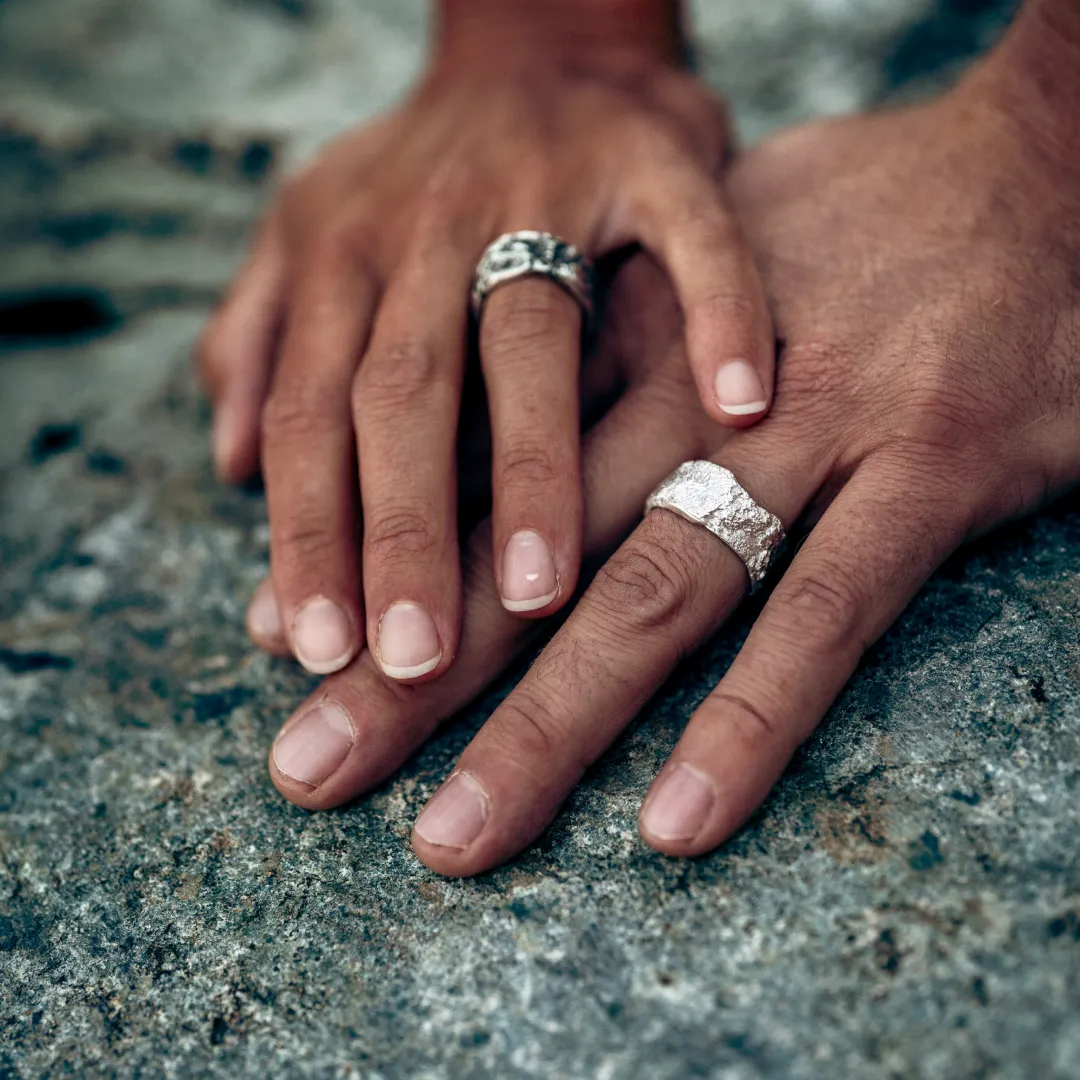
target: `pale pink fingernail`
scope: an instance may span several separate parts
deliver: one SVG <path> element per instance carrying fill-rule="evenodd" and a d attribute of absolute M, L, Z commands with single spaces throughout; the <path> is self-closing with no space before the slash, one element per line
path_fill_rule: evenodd
<path fill-rule="evenodd" d="M 345 710 L 335 703 L 325 702 L 313 708 L 292 724 L 284 729 L 274 744 L 273 757 L 278 770 L 289 777 L 312 787 L 318 787 L 337 771 L 348 755 L 355 740 L 355 730 Z"/>
<path fill-rule="evenodd" d="M 398 601 L 383 614 L 378 631 L 378 661 L 384 673 L 393 679 L 413 679 L 434 670 L 441 660 L 441 650 L 437 631 L 433 620 L 420 605 L 407 601 Z"/>
<path fill-rule="evenodd" d="M 547 544 L 536 532 L 523 530 L 512 535 L 504 548 L 502 572 L 502 604 L 507 610 L 518 612 L 536 610 L 547 606 L 558 594 L 558 581 L 554 561 Z"/>
<path fill-rule="evenodd" d="M 720 408 L 727 414 L 737 416 L 750 415 L 764 411 L 768 404 L 766 394 L 761 380 L 753 366 L 744 360 L 739 359 L 728 362 L 718 370 L 715 380 L 715 395 Z"/>
<path fill-rule="evenodd" d="M 668 772 L 651 794 L 643 811 L 641 822 L 644 833 L 661 840 L 688 840 L 694 838 L 706 823 L 716 798 L 715 786 L 707 775 L 690 765 L 681 764 Z"/>
<path fill-rule="evenodd" d="M 249 632 L 254 637 L 265 640 L 279 640 L 283 638 L 283 628 L 280 611 L 270 578 L 266 578 L 258 586 L 253 595 L 246 614 L 246 621 Z"/>
<path fill-rule="evenodd" d="M 352 623 L 344 609 L 336 603 L 324 597 L 316 597 L 303 605 L 294 617 L 292 625 L 292 645 L 296 657 L 307 670 L 315 674 L 330 674 L 346 666 L 354 655 L 355 647 Z"/>
<path fill-rule="evenodd" d="M 482 830 L 487 817 L 489 800 L 485 788 L 468 772 L 458 772 L 451 777 L 424 808 L 414 826 L 416 833 L 428 843 L 439 846 L 463 849 L 473 842 Z"/>

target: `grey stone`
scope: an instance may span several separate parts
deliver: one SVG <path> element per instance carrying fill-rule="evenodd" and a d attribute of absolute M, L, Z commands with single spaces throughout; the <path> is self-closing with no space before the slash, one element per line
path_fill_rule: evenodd
<path fill-rule="evenodd" d="M 506 678 L 384 788 L 341 812 L 310 815 L 282 801 L 265 776 L 270 736 L 313 681 L 250 650 L 240 627 L 245 599 L 266 565 L 264 507 L 258 495 L 218 487 L 208 469 L 207 416 L 189 374 L 188 350 L 282 164 L 399 92 L 422 52 L 420 3 L 122 0 L 7 0 L 0 4 L 0 323 L 8 334 L 0 358 L 0 1077 L 575 1077 L 621 1080 L 873 1078 L 1068 1078 L 1080 1075 L 1080 646 L 1080 512 L 1068 503 L 965 551 L 939 573 L 877 647 L 762 810 L 725 849 L 695 862 L 664 859 L 643 847 L 634 829 L 639 800 L 687 717 L 740 646 L 752 609 L 683 668 L 572 798 L 544 838 L 510 865 L 474 881 L 443 881 L 421 866 L 407 844 L 413 816 L 512 680 Z M 804 115 L 919 90 L 993 37 L 1001 9 L 962 16 L 921 2 L 701 4 L 701 68 L 728 90 L 750 135 Z"/>

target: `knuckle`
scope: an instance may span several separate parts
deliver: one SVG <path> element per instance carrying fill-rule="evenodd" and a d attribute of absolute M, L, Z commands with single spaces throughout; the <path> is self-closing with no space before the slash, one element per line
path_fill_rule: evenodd
<path fill-rule="evenodd" d="M 776 741 L 781 736 L 782 726 L 769 710 L 755 702 L 748 695 L 720 687 L 715 690 L 709 699 L 710 714 L 721 719 L 725 727 L 731 727 L 741 741 L 750 745 Z"/>
<path fill-rule="evenodd" d="M 538 486 L 549 486 L 555 482 L 564 481 L 570 469 L 568 464 L 557 461 L 550 445 L 529 438 L 513 437 L 509 444 L 498 451 L 496 467 L 496 482 L 500 485 L 527 488 Z"/>
<path fill-rule="evenodd" d="M 920 444 L 926 447 L 953 450 L 961 448 L 967 442 L 971 427 L 971 403 L 962 381 L 958 381 L 957 373 L 947 371 L 942 365 L 928 365 L 911 373 L 895 396 L 891 434 L 905 442 Z"/>
<path fill-rule="evenodd" d="M 590 591 L 608 607 L 629 616 L 640 628 L 662 628 L 670 625 L 681 611 L 692 587 L 692 572 L 680 556 L 657 545 L 631 540 L 599 571 Z"/>
<path fill-rule="evenodd" d="M 815 652 L 830 653 L 837 651 L 846 653 L 856 648 L 861 653 L 868 644 L 860 639 L 861 614 L 865 607 L 865 601 L 849 575 L 841 569 L 824 566 L 805 573 L 784 576 L 774 593 L 774 600 L 792 639 Z"/>
<path fill-rule="evenodd" d="M 839 343 L 826 338 L 795 344 L 784 344 L 776 370 L 776 384 L 772 416 L 781 418 L 785 426 L 793 435 L 810 436 L 823 429 L 824 425 L 835 425 L 837 417 L 875 409 L 881 393 L 880 386 L 866 386 L 859 375 L 862 369 L 858 357 L 858 350 L 851 342 Z"/>
<path fill-rule="evenodd" d="M 359 273 L 366 277 L 378 277 L 376 263 L 372 255 L 376 250 L 377 235 L 368 219 L 353 211 L 340 211 L 315 224 L 299 220 L 294 227 L 295 242 L 305 266 L 305 273 L 310 277 L 332 280 L 339 277 Z"/>
<path fill-rule="evenodd" d="M 327 404 L 312 396 L 276 389 L 264 404 L 261 415 L 261 432 L 265 442 L 314 441 L 324 430 L 333 413 Z"/>
<path fill-rule="evenodd" d="M 784 346 L 777 376 L 778 390 L 782 386 L 786 394 L 801 398 L 800 406 L 823 397 L 833 406 L 842 388 L 852 385 L 849 375 L 856 362 L 849 345 L 843 345 L 827 339 L 822 339 Z"/>
<path fill-rule="evenodd" d="M 702 306 L 715 318 L 722 318 L 728 322 L 751 322 L 759 317 L 759 307 L 747 292 L 711 291 L 702 296 Z"/>
<path fill-rule="evenodd" d="M 520 686 L 503 704 L 500 711 L 500 723 L 495 738 L 501 743 L 505 756 L 515 759 L 536 761 L 553 759 L 563 755 L 571 734 L 567 720 L 548 705 L 541 697 Z"/>
<path fill-rule="evenodd" d="M 445 239 L 454 233 L 456 223 L 471 216 L 471 212 L 476 204 L 479 178 L 475 161 L 464 154 L 451 152 L 436 162 L 427 177 L 422 181 L 412 205 L 413 237 L 422 243 L 426 239 Z"/>
<path fill-rule="evenodd" d="M 403 339 L 382 348 L 372 351 L 361 365 L 354 386 L 354 410 L 359 415 L 367 412 L 407 407 L 419 396 L 428 392 L 440 377 L 441 367 L 435 351 L 422 341 Z"/>
<path fill-rule="evenodd" d="M 989 425 L 997 425 L 1015 413 L 1015 381 L 1001 378 L 990 359 L 996 346 L 987 330 L 966 328 L 945 330 L 931 326 L 913 341 L 892 351 L 901 377 L 883 394 L 879 394 L 879 404 L 884 406 L 883 445 L 915 447 L 917 453 L 940 451 L 963 453 Z"/>
<path fill-rule="evenodd" d="M 354 265 L 356 261 L 356 254 L 363 247 L 358 228 L 354 222 L 345 219 L 329 223 L 322 228 L 312 243 L 311 252 L 311 261 L 314 271 L 330 275 L 338 274 Z"/>
<path fill-rule="evenodd" d="M 336 555 L 340 538 L 336 538 L 325 522 L 319 519 L 314 507 L 299 508 L 287 517 L 279 517 L 274 521 L 271 547 L 274 559 L 290 573 L 305 572 L 313 565 L 319 565 L 322 572 Z"/>
<path fill-rule="evenodd" d="M 439 549 L 439 541 L 432 527 L 433 514 L 420 509 L 399 506 L 381 509 L 364 515 L 364 542 L 367 553 L 379 564 L 395 563 L 410 563 L 419 558 L 431 557 Z"/>

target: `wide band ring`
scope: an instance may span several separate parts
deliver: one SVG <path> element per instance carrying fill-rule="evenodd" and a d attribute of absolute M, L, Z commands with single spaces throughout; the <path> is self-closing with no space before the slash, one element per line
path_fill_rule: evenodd
<path fill-rule="evenodd" d="M 561 286 L 580 304 L 587 317 L 593 313 L 594 271 L 591 261 L 575 246 L 549 233 L 533 231 L 518 231 L 500 236 L 485 251 L 477 267 L 472 292 L 473 313 L 479 318 L 487 296 L 501 285 L 526 276 L 543 276 Z"/>
<path fill-rule="evenodd" d="M 753 592 L 761 586 L 785 539 L 785 531 L 779 519 L 758 504 L 740 484 L 732 472 L 710 461 L 689 461 L 682 464 L 652 492 L 645 504 L 645 514 L 657 508 L 671 511 L 696 524 L 704 526 L 740 557 L 746 568 Z"/>

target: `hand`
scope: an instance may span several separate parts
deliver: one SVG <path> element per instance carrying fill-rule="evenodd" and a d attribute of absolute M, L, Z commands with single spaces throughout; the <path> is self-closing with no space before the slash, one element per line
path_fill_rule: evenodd
<path fill-rule="evenodd" d="M 717 103 L 667 56 L 636 49 L 592 62 L 559 63 L 502 38 L 498 49 L 467 55 L 455 47 L 402 108 L 339 141 L 288 188 L 267 219 L 248 263 L 204 340 L 202 366 L 215 399 L 215 454 L 221 474 L 238 479 L 256 467 L 259 411 L 270 521 L 273 587 L 290 649 L 314 673 L 338 671 L 357 653 L 366 639 L 385 674 L 397 679 L 437 678 L 449 668 L 460 644 L 460 570 L 455 512 L 455 445 L 468 325 L 468 297 L 474 268 L 486 245 L 504 230 L 547 229 L 572 241 L 594 257 L 640 240 L 665 264 L 686 314 L 689 354 L 708 409 L 723 423 L 746 426 L 766 410 L 772 387 L 772 336 L 760 282 L 715 179 L 727 155 L 727 136 Z M 555 612 L 575 590 L 582 548 L 578 388 L 581 317 L 575 302 L 550 282 L 535 278 L 500 287 L 486 304 L 479 345 L 493 428 L 493 567 L 504 605 L 529 618 Z M 363 524 L 362 567 L 359 555 L 358 479 Z"/>
<path fill-rule="evenodd" d="M 935 567 L 964 540 L 1037 507 L 1080 481 L 1079 154 L 998 96 L 1014 89 L 998 69 L 986 68 L 938 103 L 904 112 L 812 126 L 779 138 L 748 157 L 733 179 L 735 198 L 763 267 L 784 346 L 777 406 L 765 425 L 727 438 L 696 427 L 693 396 L 670 381 L 649 399 L 657 414 L 684 420 L 665 428 L 675 459 L 711 454 L 788 525 L 819 519 L 763 610 L 735 664 L 696 714 L 642 808 L 641 833 L 657 849 L 682 856 L 706 852 L 735 831 L 765 797 L 799 743 L 811 733 L 871 642 L 891 623 Z M 513 855 L 540 833 L 584 771 L 662 683 L 680 657 L 700 646 L 738 604 L 747 586 L 737 557 L 703 529 L 656 510 L 610 560 L 540 658 L 467 748 L 454 773 L 417 820 L 413 846 L 428 865 L 445 874 L 475 874 Z M 381 685 L 364 662 L 328 681 L 286 726 L 276 745 L 272 776 L 285 795 L 310 808 L 333 806 L 384 780 L 434 728 L 482 686 L 517 647 L 497 624 L 481 585 L 472 593 L 460 663 L 451 682 L 400 696 Z M 613 306 L 615 320 L 648 321 L 657 303 L 658 278 L 641 263 L 627 267 Z M 283 766 L 330 744 L 306 786 L 284 774 Z M 635 471 L 654 480 L 662 452 L 647 439 L 655 459 Z M 588 498 L 609 513 L 594 469 Z M 637 331 L 622 339 L 651 350 L 657 343 Z"/>
<path fill-rule="evenodd" d="M 273 781 L 287 798 L 312 810 L 339 805 L 384 780 L 405 762 L 438 726 L 478 694 L 536 635 L 539 625 L 518 620 L 501 605 L 491 565 L 491 523 L 488 519 L 471 536 L 465 552 L 463 633 L 458 661 L 439 683 L 403 685 L 385 680 L 370 653 L 364 653 L 348 669 L 330 677 L 296 712 L 279 734 L 270 756 Z M 654 484 L 682 460 L 717 442 L 724 434 L 699 409 L 681 342 L 682 320 L 676 302 L 663 288 L 664 275 L 643 257 L 622 274 L 613 297 L 623 314 L 606 325 L 597 359 L 590 364 L 590 372 L 603 372 L 625 384 L 625 392 L 583 439 L 583 479 L 586 507 L 583 548 L 592 560 L 612 551 L 639 520 L 643 501 Z M 272 592 L 267 581 L 255 593 L 261 616 L 248 622 L 257 645 L 280 656 L 289 652 Z"/>

